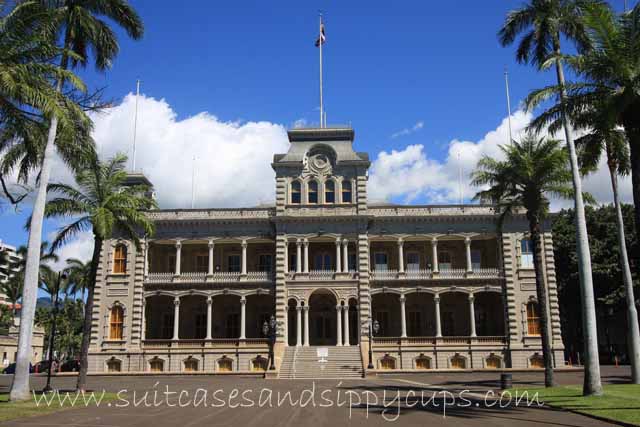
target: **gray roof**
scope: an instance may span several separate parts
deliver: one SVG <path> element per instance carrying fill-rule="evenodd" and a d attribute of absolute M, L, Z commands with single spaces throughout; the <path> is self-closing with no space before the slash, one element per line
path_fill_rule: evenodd
<path fill-rule="evenodd" d="M 308 150 L 316 146 L 321 146 L 328 147 L 334 151 L 337 163 L 346 162 L 368 162 L 369 158 L 367 153 L 355 152 L 353 148 L 353 142 L 355 134 L 353 129 L 349 127 L 334 127 L 330 128 L 303 128 L 288 130 L 288 136 L 291 144 L 289 150 L 286 154 L 278 154 L 274 155 L 274 163 L 302 162 Z"/>

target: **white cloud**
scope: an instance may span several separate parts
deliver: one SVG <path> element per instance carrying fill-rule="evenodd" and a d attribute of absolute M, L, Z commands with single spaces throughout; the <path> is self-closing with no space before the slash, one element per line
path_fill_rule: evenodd
<path fill-rule="evenodd" d="M 76 238 L 65 245 L 58 250 L 57 253 L 59 261 L 50 263 L 55 270 L 63 269 L 66 265 L 66 260 L 70 258 L 76 258 L 86 262 L 87 260 L 91 259 L 94 245 L 94 239 L 93 235 L 90 231 L 79 233 Z M 56 231 L 49 233 L 48 238 L 50 242 L 56 237 Z"/>
<path fill-rule="evenodd" d="M 288 144 L 285 127 L 268 122 L 224 122 L 206 112 L 180 120 L 167 102 L 142 95 L 139 100 L 136 146 L 136 170 L 142 170 L 153 183 L 161 208 L 187 208 L 191 206 L 192 168 L 195 164 L 195 207 L 206 207 L 248 206 L 263 202 L 272 202 L 275 197 L 274 173 L 270 166 L 273 154 L 287 152 Z M 131 158 L 135 97 L 130 93 L 120 105 L 103 114 L 94 117 L 94 137 L 103 158 L 110 156 L 117 152 L 126 152 Z"/>
<path fill-rule="evenodd" d="M 484 155 L 501 158 L 500 145 L 508 141 L 508 118 L 505 117 L 497 128 L 488 132 L 480 141 L 466 141 L 455 139 L 449 142 L 447 156 L 443 161 L 435 160 L 433 153 L 428 152 L 423 144 L 409 145 L 400 150 L 382 151 L 372 163 L 369 180 L 368 193 L 372 200 L 399 200 L 405 203 L 414 202 L 418 199 L 424 199 L 428 203 L 438 204 L 443 203 L 459 203 L 461 186 L 464 200 L 468 202 L 478 189 L 470 186 L 469 174 L 475 169 L 478 160 Z M 599 170 L 584 180 L 584 190 L 589 192 L 601 203 L 610 203 L 612 200 L 609 174 L 603 161 Z M 531 119 L 531 115 L 518 110 L 511 118 L 514 138 L 519 138 Z M 626 202 L 631 202 L 631 183 L 629 178 L 620 179 L 621 198 Z M 569 207 L 572 203 L 563 201 L 554 201 L 551 208 Z M 459 177 L 462 173 L 462 187 Z M 559 139 L 563 135 L 556 135 Z"/>
<path fill-rule="evenodd" d="M 424 127 L 424 122 L 422 121 L 417 121 L 413 126 L 409 128 L 405 128 L 392 134 L 391 137 L 393 139 L 403 136 L 406 136 L 416 132 L 420 130 Z"/>

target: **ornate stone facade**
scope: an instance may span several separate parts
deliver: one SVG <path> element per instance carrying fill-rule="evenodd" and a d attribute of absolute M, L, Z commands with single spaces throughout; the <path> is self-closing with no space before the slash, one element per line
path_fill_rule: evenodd
<path fill-rule="evenodd" d="M 289 152 L 274 156 L 276 195 L 275 206 L 240 209 L 159 210 L 146 213 L 155 222 L 157 231 L 139 247 L 116 236 L 103 244 L 95 296 L 90 365 L 92 372 L 263 371 L 269 349 L 261 327 L 274 315 L 278 326 L 275 353 L 278 367 L 287 346 L 359 346 L 364 362 L 371 344 L 377 369 L 481 369 L 538 367 L 541 362 L 538 308 L 526 220 L 520 213 L 509 218 L 498 233 L 495 209 L 487 205 L 408 206 L 367 203 L 368 154 L 353 151 L 354 131 L 347 128 L 291 129 Z M 545 282 L 548 288 L 555 365 L 564 365 L 551 235 L 547 231 L 543 247 Z M 377 325 L 372 344 L 369 339 L 369 325 Z"/>

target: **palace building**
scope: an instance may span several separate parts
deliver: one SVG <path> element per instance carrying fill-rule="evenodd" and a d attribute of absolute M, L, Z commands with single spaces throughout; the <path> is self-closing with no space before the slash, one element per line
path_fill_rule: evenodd
<path fill-rule="evenodd" d="M 290 129 L 288 153 L 274 155 L 272 166 L 275 171 L 276 204 L 247 208 L 154 210 L 146 213 L 156 224 L 156 233 L 136 248 L 133 242 L 115 236 L 103 244 L 95 293 L 90 358 L 90 372 L 260 372 L 266 369 L 270 346 L 262 328 L 273 315 L 278 323 L 274 351 L 278 376 L 286 378 L 362 376 L 366 373 L 371 347 L 374 370 L 542 368 L 539 304 L 548 304 L 555 366 L 564 364 L 551 232 L 543 233 L 544 280 L 548 290 L 548 301 L 537 301 L 531 248 L 526 218 L 522 214 L 510 215 L 499 231 L 497 213 L 492 205 L 403 205 L 370 203 L 367 198 L 368 154 L 354 151 L 354 131 L 349 127 Z M 131 183 L 147 178 L 132 174 Z"/>

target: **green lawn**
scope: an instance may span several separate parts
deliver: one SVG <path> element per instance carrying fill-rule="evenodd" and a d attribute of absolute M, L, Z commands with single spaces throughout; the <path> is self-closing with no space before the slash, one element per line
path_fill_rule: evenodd
<path fill-rule="evenodd" d="M 582 397 L 582 386 L 561 386 L 550 388 L 539 388 L 527 389 L 529 393 L 538 392 L 540 401 L 552 407 L 568 409 L 574 411 L 632 424 L 640 425 L 640 385 L 626 384 L 604 386 L 604 396 Z"/>
<path fill-rule="evenodd" d="M 45 400 L 40 400 L 43 396 L 39 392 L 37 397 L 39 404 L 33 398 L 27 401 L 13 402 L 9 401 L 9 397 L 8 393 L 0 393 L 0 422 L 33 416 L 42 415 L 68 409 L 74 407 L 78 408 L 87 406 L 96 408 L 95 400 L 100 401 L 101 405 L 105 405 L 108 402 L 116 399 L 116 395 L 112 393 L 108 393 L 96 392 L 94 401 L 89 399 L 89 393 L 85 394 L 85 400 L 80 394 L 74 405 L 67 399 L 75 399 L 76 393 L 69 394 L 69 398 L 65 399 L 65 394 L 61 392 L 60 396 L 48 394 L 50 404 L 48 406 Z"/>

